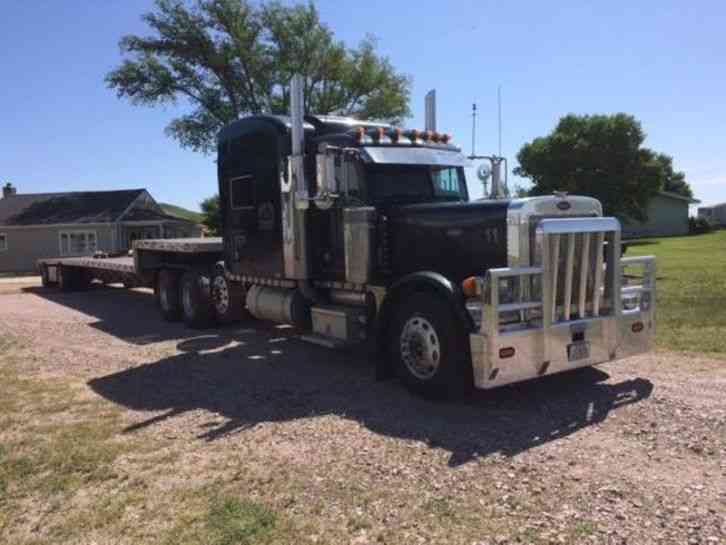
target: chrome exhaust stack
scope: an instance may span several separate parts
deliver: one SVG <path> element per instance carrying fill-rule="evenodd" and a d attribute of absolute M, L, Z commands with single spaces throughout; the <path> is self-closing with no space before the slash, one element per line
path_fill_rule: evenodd
<path fill-rule="evenodd" d="M 286 278 L 302 280 L 308 279 L 310 275 L 306 231 L 307 209 L 309 205 L 309 190 L 304 170 L 304 155 L 305 151 L 303 77 L 297 74 L 290 81 L 291 153 L 287 160 L 287 172 L 281 172 L 282 222 L 284 269 Z"/>

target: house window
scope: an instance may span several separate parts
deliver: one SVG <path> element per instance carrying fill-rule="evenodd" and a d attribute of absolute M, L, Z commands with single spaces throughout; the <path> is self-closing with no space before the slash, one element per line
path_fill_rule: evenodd
<path fill-rule="evenodd" d="M 248 209 L 253 207 L 253 197 L 252 195 L 253 179 L 251 175 L 241 176 L 230 180 L 230 204 L 232 210 Z"/>
<path fill-rule="evenodd" d="M 7 235 L 4 233 L 0 233 L 0 252 L 2 252 L 7 251 L 8 247 L 7 242 Z"/>
<path fill-rule="evenodd" d="M 63 256 L 89 255 L 94 253 L 97 248 L 97 241 L 95 231 L 70 231 L 70 232 L 60 232 L 60 255 Z"/>

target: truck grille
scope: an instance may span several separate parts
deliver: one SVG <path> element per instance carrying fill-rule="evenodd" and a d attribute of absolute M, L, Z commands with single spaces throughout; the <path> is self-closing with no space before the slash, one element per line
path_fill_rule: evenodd
<path fill-rule="evenodd" d="M 609 315 L 612 311 L 613 275 L 608 273 L 614 271 L 619 252 L 615 251 L 619 245 L 619 231 L 612 229 L 605 230 L 594 228 L 597 224 L 588 222 L 590 229 L 583 231 L 579 230 L 576 220 L 571 220 L 572 231 L 567 232 L 567 222 L 560 221 L 560 227 L 549 233 L 545 231 L 538 232 L 536 252 L 539 264 L 545 271 L 542 280 L 549 288 L 543 298 L 543 306 L 551 315 L 551 323 Z"/>

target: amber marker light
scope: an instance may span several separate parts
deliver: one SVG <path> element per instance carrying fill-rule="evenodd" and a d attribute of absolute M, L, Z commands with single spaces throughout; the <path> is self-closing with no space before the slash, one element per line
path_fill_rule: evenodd
<path fill-rule="evenodd" d="M 471 298 L 478 296 L 478 285 L 477 278 L 473 276 L 464 279 L 462 283 L 462 290 L 465 296 Z"/>

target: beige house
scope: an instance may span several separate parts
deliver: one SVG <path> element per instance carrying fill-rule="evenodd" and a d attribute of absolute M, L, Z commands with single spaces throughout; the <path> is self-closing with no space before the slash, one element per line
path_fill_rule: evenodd
<path fill-rule="evenodd" d="M 699 200 L 664 191 L 660 191 L 648 204 L 647 213 L 648 219 L 644 222 L 627 221 L 622 224 L 623 236 L 629 238 L 688 235 L 689 231 L 689 206 L 700 203 Z"/>
<path fill-rule="evenodd" d="M 201 236 L 201 225 L 166 214 L 145 189 L 32 194 L 19 194 L 11 184 L 3 186 L 3 197 L 0 201 L 0 272 L 27 272 L 35 270 L 35 262 L 40 258 L 92 255 L 96 252 L 119 253 L 127 251 L 134 240 L 150 238 L 181 238 Z"/>

